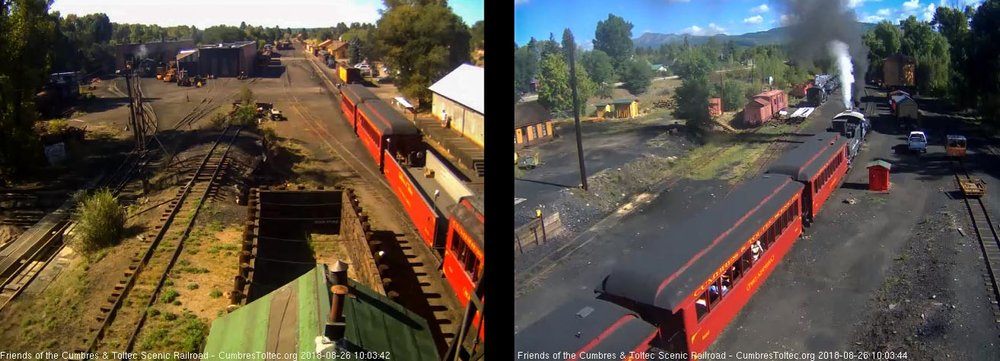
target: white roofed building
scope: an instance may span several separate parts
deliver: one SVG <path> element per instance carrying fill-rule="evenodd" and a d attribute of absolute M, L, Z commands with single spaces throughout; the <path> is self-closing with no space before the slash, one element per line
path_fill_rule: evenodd
<path fill-rule="evenodd" d="M 432 110 L 434 116 L 453 129 L 481 147 L 484 145 L 484 86 L 484 69 L 467 64 L 463 64 L 428 88 L 433 93 Z M 449 118 L 451 122 L 445 122 L 442 116 Z"/>

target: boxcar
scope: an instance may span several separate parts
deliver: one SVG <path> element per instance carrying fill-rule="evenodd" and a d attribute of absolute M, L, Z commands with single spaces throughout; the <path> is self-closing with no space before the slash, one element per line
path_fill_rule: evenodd
<path fill-rule="evenodd" d="M 412 155 L 424 150 L 422 138 L 416 126 L 406 119 L 389 105 L 378 99 L 371 99 L 366 101 L 358 106 L 357 110 L 358 136 L 381 170 L 384 165 L 383 153 L 387 153 L 408 160 Z"/>
<path fill-rule="evenodd" d="M 810 138 L 795 148 L 787 152 L 779 158 L 768 168 L 767 173 L 788 175 L 805 186 L 802 193 L 803 213 L 804 221 L 811 222 L 822 206 L 842 181 L 848 169 L 846 140 L 836 133 L 821 133 Z"/>
<path fill-rule="evenodd" d="M 368 100 L 375 100 L 380 99 L 362 85 L 353 84 L 343 85 L 340 89 L 341 95 L 341 109 L 345 117 L 345 119 L 351 126 L 357 135 L 357 107 L 364 102 Z"/>
<path fill-rule="evenodd" d="M 561 305 L 555 310 L 524 329 L 515 333 L 515 352 L 513 359 L 523 360 L 530 359 L 532 355 L 546 354 L 548 360 L 570 360 L 593 359 L 597 355 L 620 355 L 624 352 L 626 357 L 600 357 L 604 360 L 630 360 L 629 353 L 644 353 L 659 335 L 657 329 L 652 325 L 642 320 L 637 314 L 619 306 L 595 299 L 582 298 L 569 301 Z"/>
<path fill-rule="evenodd" d="M 802 225 L 800 216 L 802 184 L 787 176 L 770 174 L 755 178 L 736 189 L 732 195 L 665 232 L 658 233 L 655 238 L 640 240 L 644 251 L 630 259 L 620 260 L 597 289 L 602 297 L 639 313 L 646 320 L 658 326 L 661 338 L 657 347 L 672 352 L 699 353 L 705 351 L 771 273 L 801 233 Z"/>

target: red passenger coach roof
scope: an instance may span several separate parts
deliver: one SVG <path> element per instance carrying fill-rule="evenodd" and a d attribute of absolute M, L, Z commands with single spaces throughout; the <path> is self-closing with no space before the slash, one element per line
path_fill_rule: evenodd
<path fill-rule="evenodd" d="M 364 86 L 356 84 L 349 84 L 341 87 L 340 91 L 351 103 L 357 105 L 361 100 L 376 99 L 380 99 L 366 88 Z"/>
<path fill-rule="evenodd" d="M 559 306 L 552 312 L 515 334 L 515 359 L 529 359 L 530 355 L 518 357 L 517 353 L 560 353 L 555 360 L 565 360 L 562 353 L 586 352 L 591 353 L 627 353 L 649 342 L 656 329 L 628 310 L 612 303 L 596 299 L 575 299 Z"/>
<path fill-rule="evenodd" d="M 618 262 L 599 288 L 604 293 L 675 312 L 685 299 L 706 281 L 785 205 L 791 199 L 801 192 L 803 185 L 784 175 L 763 175 L 748 181 L 733 191 L 729 196 L 690 218 L 668 229 L 639 241 L 643 250 L 632 257 Z"/>
<path fill-rule="evenodd" d="M 412 135 L 419 134 L 415 125 L 406 119 L 388 104 L 378 99 L 364 101 L 359 107 L 359 110 L 369 119 L 371 120 L 374 126 L 378 128 L 382 135 Z"/>
<path fill-rule="evenodd" d="M 837 133 L 828 132 L 813 136 L 792 150 L 788 151 L 779 158 L 768 168 L 767 173 L 789 175 L 800 181 L 805 181 L 813 179 L 822 171 L 822 167 L 844 147 L 846 140 Z"/>

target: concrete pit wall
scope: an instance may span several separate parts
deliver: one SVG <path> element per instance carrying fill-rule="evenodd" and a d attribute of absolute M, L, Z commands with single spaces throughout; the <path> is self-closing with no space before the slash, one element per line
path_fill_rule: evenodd
<path fill-rule="evenodd" d="M 373 237 L 374 232 L 353 190 L 334 189 L 326 190 L 321 187 L 309 191 L 301 186 L 294 189 L 282 187 L 273 190 L 264 188 L 250 190 L 247 200 L 247 214 L 242 241 L 242 249 L 239 260 L 240 266 L 230 294 L 230 302 L 235 305 L 246 304 L 278 288 L 315 267 L 315 257 L 307 241 L 308 235 L 313 233 L 338 234 L 348 254 L 350 266 L 357 275 L 357 280 L 381 294 L 386 294 L 384 285 L 392 281 L 382 276 L 390 269 L 377 254 L 386 247 Z"/>

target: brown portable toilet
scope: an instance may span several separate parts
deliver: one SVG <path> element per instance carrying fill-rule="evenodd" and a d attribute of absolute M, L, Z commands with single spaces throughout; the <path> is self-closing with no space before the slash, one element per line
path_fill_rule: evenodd
<path fill-rule="evenodd" d="M 876 160 L 868 163 L 867 168 L 869 172 L 869 191 L 886 192 L 889 190 L 890 182 L 890 174 L 891 164 L 883 160 Z"/>

